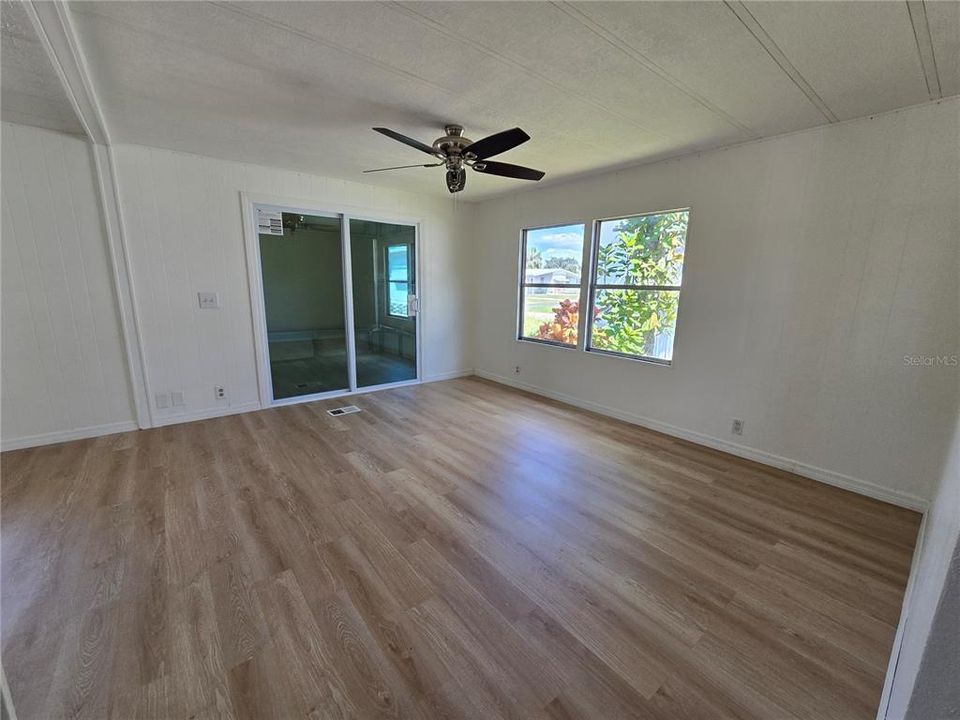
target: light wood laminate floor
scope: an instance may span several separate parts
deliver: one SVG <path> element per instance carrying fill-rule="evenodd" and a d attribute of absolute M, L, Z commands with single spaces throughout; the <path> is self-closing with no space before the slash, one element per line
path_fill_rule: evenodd
<path fill-rule="evenodd" d="M 380 392 L 351 398 L 364 412 L 334 419 L 323 411 L 344 401 L 326 401 L 8 453 L 2 456 L 2 660 L 20 720 L 60 718 L 539 718 L 684 718 L 871 719 L 876 712 L 920 515 L 639 428 L 473 378 Z"/>

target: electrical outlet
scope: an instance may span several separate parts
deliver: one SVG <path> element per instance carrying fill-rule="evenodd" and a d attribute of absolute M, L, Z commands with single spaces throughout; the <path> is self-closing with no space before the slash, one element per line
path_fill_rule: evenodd
<path fill-rule="evenodd" d="M 170 407 L 170 397 L 168 393 L 156 393 L 155 398 L 155 404 L 158 409 L 165 409 Z"/>
<path fill-rule="evenodd" d="M 180 407 L 184 406 L 184 395 L 182 391 L 175 391 L 170 393 L 171 401 L 171 405 L 174 407 Z"/>
<path fill-rule="evenodd" d="M 515 365 L 515 374 L 519 374 L 521 372 L 521 368 L 518 364 L 516 367 Z"/>
<path fill-rule="evenodd" d="M 198 300 L 200 309 L 219 309 L 220 306 L 218 294 L 214 292 L 198 292 Z"/>
<path fill-rule="evenodd" d="M 732 420 L 731 433 L 737 435 L 743 435 L 744 423 L 743 419 L 735 418 Z"/>
<path fill-rule="evenodd" d="M 215 386 L 214 391 L 215 389 L 215 399 L 222 400 L 226 399 L 226 389 L 222 386 Z"/>

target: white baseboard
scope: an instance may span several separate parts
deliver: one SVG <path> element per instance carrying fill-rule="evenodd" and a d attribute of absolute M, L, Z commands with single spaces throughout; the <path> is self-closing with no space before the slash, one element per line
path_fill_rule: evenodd
<path fill-rule="evenodd" d="M 218 407 L 175 415 L 171 415 L 158 418 L 155 418 L 155 427 L 160 427 L 232 415 L 255 411 L 263 409 L 259 401 L 252 401 L 236 405 L 222 408 Z"/>
<path fill-rule="evenodd" d="M 264 406 L 258 401 L 250 402 L 224 408 L 212 408 L 196 412 L 165 416 L 155 419 L 155 427 L 159 427 L 208 419 L 256 411 L 270 407 L 279 407 L 275 404 Z M 427 383 L 447 380 L 474 375 L 474 371 L 470 369 L 438 374 L 425 377 L 422 382 Z M 375 388 L 368 390 L 361 390 L 356 393 L 344 392 L 340 397 L 348 397 L 366 392 L 377 392 L 385 388 Z M 293 398 L 289 404 L 298 404 L 297 399 Z M 407 384 L 412 386 L 417 384 L 415 380 Z M 298 402 L 313 402 L 312 398 Z"/>
<path fill-rule="evenodd" d="M 564 394 L 544 389 L 479 369 L 474 374 L 486 379 L 523 390 L 617 419 L 751 460 L 902 507 L 923 512 L 927 509 L 928 501 L 917 496 L 881 486 L 866 480 L 842 474 L 795 460 L 686 429 L 632 413 L 626 412 Z"/>
<path fill-rule="evenodd" d="M 3 439 L 0 443 L 0 450 L 6 451 L 59 443 L 137 430 L 138 426 L 133 420 L 119 422 L 40 434 L 9 439 Z"/>
<path fill-rule="evenodd" d="M 436 382 L 450 380 L 474 375 L 475 371 L 472 369 L 468 369 L 455 371 L 430 375 L 424 377 L 423 382 L 426 383 Z"/>

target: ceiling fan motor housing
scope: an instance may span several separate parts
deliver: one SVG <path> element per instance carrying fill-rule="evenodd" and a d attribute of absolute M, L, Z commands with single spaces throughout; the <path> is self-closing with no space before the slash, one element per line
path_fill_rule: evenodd
<path fill-rule="evenodd" d="M 472 144 L 471 140 L 462 136 L 463 130 L 462 126 L 456 125 L 447 125 L 444 129 L 446 135 L 438 139 L 433 142 L 433 148 L 438 155 L 443 157 L 443 159 L 458 158 L 462 157 L 462 149 Z"/>

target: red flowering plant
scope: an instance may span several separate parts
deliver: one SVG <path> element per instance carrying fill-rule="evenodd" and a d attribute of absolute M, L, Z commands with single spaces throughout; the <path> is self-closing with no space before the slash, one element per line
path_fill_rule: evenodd
<path fill-rule="evenodd" d="M 578 320 L 579 314 L 579 302 L 567 299 L 561 300 L 558 306 L 553 308 L 554 318 L 540 325 L 537 335 L 538 339 L 574 345 L 577 343 Z"/>

